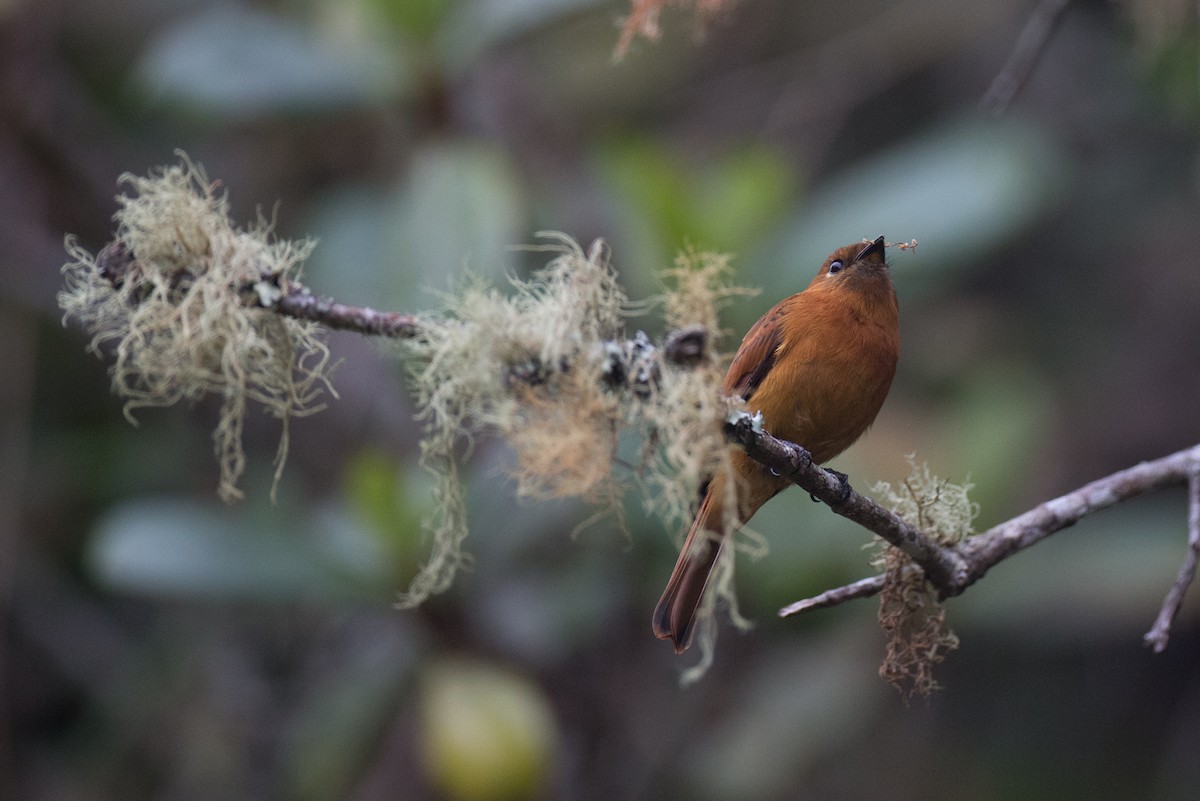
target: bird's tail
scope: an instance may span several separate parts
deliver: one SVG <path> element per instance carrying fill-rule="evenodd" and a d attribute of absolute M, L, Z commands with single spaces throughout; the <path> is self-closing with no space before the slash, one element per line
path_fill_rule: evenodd
<path fill-rule="evenodd" d="M 672 639 L 676 653 L 682 653 L 690 644 L 696 618 L 704 593 L 730 532 L 725 532 L 724 508 L 725 480 L 719 475 L 712 480 L 690 529 L 665 591 L 656 607 L 653 618 L 654 634 L 661 639 Z"/>

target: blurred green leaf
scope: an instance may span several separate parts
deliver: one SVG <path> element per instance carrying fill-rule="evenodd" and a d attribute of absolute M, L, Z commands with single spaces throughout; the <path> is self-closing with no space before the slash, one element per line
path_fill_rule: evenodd
<path fill-rule="evenodd" d="M 363 185 L 347 184 L 320 196 L 316 201 L 306 228 L 320 242 L 305 266 L 305 281 L 314 291 L 336 297 L 347 303 L 366 304 L 383 309 L 415 310 L 411 304 L 393 305 L 401 299 L 384 292 L 393 279 L 389 267 L 390 253 L 385 241 L 387 226 L 391 224 L 390 211 L 391 195 L 385 190 Z"/>
<path fill-rule="evenodd" d="M 931 289 L 954 271 L 968 270 L 982 256 L 1044 217 L 1048 208 L 1062 197 L 1072 173 L 1069 159 L 1044 131 L 1011 118 L 1001 121 L 972 118 L 948 123 L 836 174 L 808 195 L 777 239 L 757 254 L 742 280 L 761 287 L 771 296 L 804 288 L 828 253 L 841 245 L 884 234 L 891 241 L 919 240 L 916 254 L 894 254 L 891 258 L 905 278 L 899 283 L 902 293 Z"/>
<path fill-rule="evenodd" d="M 394 561 L 402 574 L 411 571 L 426 558 L 428 545 L 421 522 L 429 510 L 433 492 L 432 482 L 424 471 L 412 471 L 385 454 L 368 448 L 356 454 L 347 466 L 345 481 L 347 503 L 355 516 L 394 556 Z"/>
<path fill-rule="evenodd" d="M 521 676 L 482 662 L 444 661 L 431 665 L 424 677 L 421 696 L 422 744 L 426 768 L 433 783 L 449 797 L 461 801 L 503 801 L 538 797 L 548 780 L 559 738 L 551 706 L 539 688 Z"/>
<path fill-rule="evenodd" d="M 742 253 L 747 251 L 782 218 L 788 204 L 795 195 L 797 182 L 790 164 L 779 154 L 765 147 L 755 146 L 736 150 L 717 160 L 698 175 L 692 198 L 695 221 L 711 239 L 711 245 L 704 245 L 698 240 L 696 244 L 725 252 Z"/>
<path fill-rule="evenodd" d="M 520 178 L 502 150 L 489 144 L 463 139 L 431 141 L 414 152 L 405 172 L 390 190 L 356 185 L 328 194 L 317 204 L 309 229 L 321 241 L 306 269 L 312 286 L 348 302 L 364 303 L 377 308 L 410 311 L 444 304 L 443 294 L 458 285 L 465 271 L 498 281 L 515 271 L 518 261 L 512 247 L 529 241 L 526 203 Z"/>
<path fill-rule="evenodd" d="M 1150 78 L 1160 97 L 1175 114 L 1194 123 L 1200 119 L 1200 29 L 1195 24 L 1176 27 L 1170 36 L 1153 51 L 1150 63 Z"/>
<path fill-rule="evenodd" d="M 431 39 L 447 14 L 458 4 L 455 0 L 368 0 L 369 4 L 380 11 L 385 19 L 418 41 L 427 41 Z"/>
<path fill-rule="evenodd" d="M 382 537 L 413 521 L 413 517 L 402 501 L 402 478 L 396 462 L 383 453 L 367 449 L 356 454 L 347 466 L 346 475 L 347 494 L 350 505 L 374 533 Z"/>
<path fill-rule="evenodd" d="M 643 138 L 631 138 L 609 144 L 600 155 L 601 171 L 638 217 L 661 234 L 660 247 L 670 255 L 688 243 L 702 249 L 732 252 L 746 250 L 780 219 L 795 190 L 790 170 L 781 156 L 764 147 L 742 147 L 714 160 L 686 163 L 659 143 Z"/>
<path fill-rule="evenodd" d="M 613 143 L 600 154 L 600 164 L 604 177 L 615 186 L 633 211 L 653 227 L 661 230 L 665 247 L 676 248 L 688 237 L 689 215 L 684 209 L 688 196 L 687 178 L 684 170 L 667 150 L 659 144 L 643 138 L 632 138 Z"/>
<path fill-rule="evenodd" d="M 414 153 L 402 186 L 398 187 L 385 222 L 390 263 L 397 266 L 384 272 L 389 282 L 385 296 L 395 301 L 391 308 L 413 309 L 413 296 L 422 292 L 450 290 L 465 270 L 494 280 L 514 271 L 517 262 L 511 247 L 529 240 L 529 233 L 525 231 L 526 207 L 521 181 L 503 151 L 493 145 L 466 139 L 432 143 Z"/>
<path fill-rule="evenodd" d="M 134 72 L 136 84 L 153 102 L 194 112 L 235 119 L 279 113 L 326 111 L 371 102 L 396 94 L 402 87 L 402 61 L 395 55 L 361 40 L 350 44 L 320 37 L 312 30 L 292 20 L 242 5 L 217 4 L 205 7 L 193 15 L 181 17 L 151 41 Z"/>
<path fill-rule="evenodd" d="M 955 477 L 970 476 L 976 485 L 969 494 L 981 507 L 981 516 L 976 525 L 992 525 L 1009 505 L 1015 491 L 1027 483 L 1031 454 L 1039 451 L 1054 421 L 1054 395 L 1047 381 L 1020 362 L 991 359 L 978 364 L 970 373 L 962 376 L 957 396 L 947 407 L 946 413 L 935 424 L 937 430 L 929 444 L 928 458 L 937 460 L 932 472 L 959 482 Z M 924 461 L 926 453 L 917 456 Z"/>
<path fill-rule="evenodd" d="M 114 507 L 97 522 L 88 542 L 87 563 L 95 578 L 106 585 L 128 592 L 221 599 L 276 600 L 362 598 L 391 575 L 376 546 L 363 532 L 327 516 L 303 523 L 277 509 L 237 510 L 175 498 L 129 500 Z"/>

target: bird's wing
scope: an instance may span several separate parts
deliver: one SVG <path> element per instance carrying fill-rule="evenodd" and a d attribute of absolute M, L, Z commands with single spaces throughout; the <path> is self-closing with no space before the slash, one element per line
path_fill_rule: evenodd
<path fill-rule="evenodd" d="M 777 351 L 782 340 L 782 319 L 791 297 L 778 304 L 761 317 L 748 331 L 736 353 L 724 380 L 723 389 L 727 394 L 735 394 L 748 401 L 775 364 Z"/>

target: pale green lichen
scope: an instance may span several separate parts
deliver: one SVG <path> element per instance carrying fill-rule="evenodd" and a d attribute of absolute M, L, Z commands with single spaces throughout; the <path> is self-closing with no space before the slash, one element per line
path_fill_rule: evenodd
<path fill-rule="evenodd" d="M 651 512 L 686 531 L 696 511 L 699 487 L 714 474 L 730 472 L 732 447 L 725 438 L 722 427 L 731 412 L 744 407 L 740 399 L 727 397 L 719 392 L 726 366 L 718 350 L 709 347 L 701 364 L 684 367 L 663 365 L 663 378 L 652 400 L 643 411 L 650 440 L 659 443 L 646 471 L 647 505 Z M 674 267 L 665 273 L 666 285 L 661 296 L 667 330 L 679 330 L 694 326 L 702 327 L 713 341 L 720 336 L 719 312 L 733 297 L 749 295 L 754 291 L 730 285 L 730 268 L 727 256 L 688 249 L 677 257 Z M 717 631 L 715 612 L 720 607 L 727 609 L 732 622 L 742 631 L 751 628 L 751 622 L 740 614 L 734 585 L 735 555 L 740 551 L 755 559 L 765 553 L 766 542 L 749 528 L 738 529 L 735 483 L 726 481 L 726 530 L 734 533 L 728 539 L 734 546 L 723 549 L 698 611 L 694 640 L 700 655 L 699 662 L 684 672 L 681 679 L 686 685 L 702 677 L 713 661 Z"/>
<path fill-rule="evenodd" d="M 471 283 L 449 298 L 445 312 L 419 316 L 418 334 L 401 343 L 425 437 L 421 444 L 421 463 L 437 476 L 433 512 L 426 525 L 432 539 L 430 556 L 400 600 L 407 607 L 449 587 L 458 569 L 471 562 L 463 547 L 468 521 L 459 460 L 483 431 L 500 435 L 514 448 L 517 492 L 530 497 L 578 497 L 619 511 L 627 480 L 640 481 L 648 509 L 682 531 L 696 511 L 698 488 L 712 475 L 729 469 L 730 451 L 721 424 L 739 404 L 720 395 L 723 360 L 711 344 L 718 337 L 720 307 L 746 290 L 730 287 L 727 258 L 688 250 L 667 273 L 662 294 L 636 306 L 628 301 L 601 241 L 586 251 L 564 234 L 546 234 L 539 249 L 551 254 L 550 262 L 527 281 L 513 280 L 509 293 Z M 96 258 L 69 239 L 61 306 L 92 332 L 91 349 L 114 355 L 113 388 L 126 402 L 126 412 L 217 394 L 223 403 L 213 439 L 221 470 L 220 495 L 238 498 L 237 482 L 246 467 L 241 435 L 247 410 L 255 402 L 284 422 L 277 468 L 287 449 L 287 419 L 318 410 L 319 395 L 328 385 L 329 356 L 316 326 L 261 309 L 296 278 L 312 244 L 274 240 L 265 221 L 245 231 L 231 224 L 226 198 L 198 167 L 186 158 L 145 178 L 122 176 L 130 192 L 119 197 L 117 240 L 134 258 L 120 276 L 102 275 Z M 748 531 L 724 552 L 701 613 L 698 641 L 702 663 L 687 675 L 695 678 L 712 659 L 715 608 L 726 607 L 737 626 L 750 625 L 738 613 L 732 583 L 735 551 L 761 552 L 765 545 Z M 700 325 L 709 339 L 699 364 L 668 364 L 646 338 L 628 339 L 626 320 L 660 309 L 668 330 Z M 613 376 L 622 349 L 635 341 L 646 357 L 639 367 L 652 377 Z M 629 471 L 618 471 L 618 434 L 629 431 L 644 444 Z"/>
<path fill-rule="evenodd" d="M 700 364 L 685 366 L 662 364 L 659 386 L 651 399 L 639 410 L 657 451 L 651 455 L 647 480 L 649 511 L 668 521 L 689 522 L 695 510 L 697 488 L 708 478 L 729 468 L 730 446 L 723 435 L 723 425 L 730 412 L 743 406 L 738 399 L 725 397 L 719 392 L 725 368 L 720 352 L 710 346 Z M 688 250 L 679 255 L 673 268 L 667 270 L 661 300 L 667 330 L 681 330 L 695 325 L 704 329 L 712 342 L 720 336 L 719 311 L 735 296 L 751 294 L 749 290 L 728 285 L 730 270 L 727 256 Z M 732 511 L 737 506 L 728 502 L 725 507 Z"/>
<path fill-rule="evenodd" d="M 100 274 L 96 258 L 69 236 L 65 244 L 72 260 L 63 267 L 66 289 L 57 297 L 66 317 L 78 319 L 91 334 L 90 350 L 115 356 L 111 371 L 113 391 L 125 400 L 125 414 L 134 423 L 134 410 L 197 401 L 210 394 L 222 399 L 213 439 L 220 471 L 219 494 L 228 501 L 242 497 L 237 485 L 247 463 L 241 440 L 245 417 L 252 402 L 281 420 L 283 426 L 276 457 L 276 483 L 285 460 L 288 444 L 288 419 L 319 411 L 322 391 L 329 390 L 329 354 L 316 324 L 289 319 L 245 304 L 238 293 L 252 288 L 269 274 L 279 284 L 296 279 L 312 245 L 272 239 L 270 225 L 264 221 L 244 231 L 230 221 L 227 199 L 200 169 L 181 154 L 181 164 L 163 168 L 148 177 L 121 176 L 130 193 L 118 196 L 116 240 L 136 259 L 117 281 Z"/>
<path fill-rule="evenodd" d="M 879 674 L 899 690 L 906 700 L 915 694 L 927 697 L 939 687 L 933 675 L 934 666 L 943 661 L 948 653 L 958 647 L 958 637 L 946 626 L 946 612 L 936 593 L 920 571 L 911 569 L 912 561 L 899 550 L 876 537 L 876 552 L 871 564 L 885 573 L 885 584 L 880 594 L 879 621 L 887 639 L 887 649 Z M 973 534 L 972 524 L 978 513 L 978 505 L 969 499 L 970 483 L 954 484 L 932 475 L 925 463 L 918 464 L 910 455 L 911 475 L 898 485 L 880 481 L 873 489 L 897 515 L 941 545 L 950 546 Z"/>
<path fill-rule="evenodd" d="M 625 298 L 601 243 L 586 253 L 571 239 L 554 233 L 547 248 L 557 255 L 529 281 L 512 280 L 512 294 L 472 284 L 452 298 L 446 315 L 426 319 L 422 335 L 401 343 L 419 415 L 427 431 L 421 447 L 423 465 L 438 478 L 440 501 L 428 526 L 433 535 L 433 553 L 400 601 L 409 607 L 448 587 L 464 558 L 461 546 L 467 534 L 466 515 L 454 451 L 457 443 L 487 429 L 500 433 L 516 450 L 518 493 L 529 496 L 601 498 L 611 477 L 620 413 L 617 395 L 605 391 L 600 377 L 605 365 L 601 344 L 620 335 Z"/>
<path fill-rule="evenodd" d="M 722 358 L 709 347 L 700 364 L 681 367 L 656 358 L 657 380 L 634 393 L 607 380 L 615 343 L 625 337 L 625 318 L 662 306 L 669 330 L 700 324 L 715 338 L 719 308 L 742 289 L 729 288 L 727 259 L 688 251 L 667 274 L 662 295 L 634 308 L 623 293 L 601 243 L 586 251 L 564 235 L 551 234 L 545 247 L 555 257 L 529 281 L 513 281 L 510 294 L 472 284 L 451 298 L 445 315 L 425 319 L 422 336 L 401 343 L 420 417 L 427 429 L 422 445 L 422 462 L 437 477 L 440 501 L 427 525 L 434 539 L 431 556 L 400 600 L 407 607 L 447 588 L 467 559 L 462 548 L 468 529 L 455 448 L 467 447 L 483 430 L 498 433 L 515 449 L 517 492 L 534 497 L 575 497 L 616 505 L 623 493 L 616 466 L 619 431 L 633 430 L 644 443 L 631 476 L 640 479 L 648 509 L 670 524 L 684 528 L 695 512 L 698 487 L 719 470 L 727 470 L 731 451 L 721 429 L 735 402 L 721 396 Z M 712 616 L 720 601 L 740 627 L 750 625 L 738 613 L 732 586 L 734 548 L 727 548 L 703 607 L 697 640 L 701 654 L 700 672 L 710 662 L 715 633 Z M 739 548 L 762 551 L 762 542 L 744 534 Z"/>

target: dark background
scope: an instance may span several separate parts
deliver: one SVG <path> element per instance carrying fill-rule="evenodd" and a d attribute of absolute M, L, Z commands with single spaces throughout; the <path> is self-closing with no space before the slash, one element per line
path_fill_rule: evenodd
<path fill-rule="evenodd" d="M 475 568 L 416 613 L 391 608 L 425 553 L 419 522 L 430 506 L 430 482 L 414 464 L 418 432 L 394 356 L 351 335 L 331 335 L 341 399 L 292 427 L 293 448 L 277 506 L 266 499 L 278 426 L 262 415 L 248 421 L 248 501 L 229 509 L 218 504 L 210 437 L 214 405 L 142 413 L 132 429 L 108 390 L 106 370 L 55 307 L 67 231 L 95 250 L 110 236 L 117 176 L 175 162 L 180 147 L 227 187 L 237 220 L 277 208 L 278 233 L 321 240 L 306 272 L 313 286 L 348 302 L 406 311 L 430 308 L 465 267 L 496 280 L 537 263 L 510 248 L 546 228 L 609 241 L 625 287 L 637 298 L 656 291 L 656 272 L 687 244 L 735 253 L 736 280 L 764 291 L 729 308 L 727 326 L 740 333 L 774 300 L 805 285 L 827 251 L 867 236 L 921 242 L 915 253 L 892 252 L 905 338 L 897 382 L 875 428 L 837 464 L 861 487 L 904 478 L 908 453 L 947 479 L 974 483 L 981 530 L 1101 475 L 1200 442 L 1200 37 L 1194 4 L 1157 0 L 1070 3 L 1025 89 L 1002 117 L 978 108 L 1037 4 L 1012 0 L 745 0 L 699 35 L 691 12 L 666 12 L 662 42 L 637 41 L 622 63 L 612 63 L 623 4 L 612 0 L 285 0 L 275 2 L 9 0 L 0 3 L 0 709 L 0 797 L 16 799 L 982 799 L 1187 799 L 1200 788 L 1200 642 L 1192 597 L 1163 656 L 1140 645 L 1185 548 L 1186 504 L 1181 490 L 1125 504 L 1008 561 L 948 608 L 963 645 L 939 670 L 943 691 L 908 705 L 875 675 L 884 648 L 871 600 L 793 620 L 774 617 L 778 606 L 867 573 L 864 533 L 793 490 L 770 504 L 753 524 L 773 544 L 769 557 L 737 566 L 743 611 L 758 624 L 745 636 L 724 623 L 713 668 L 699 684 L 680 690 L 681 659 L 649 634 L 649 613 L 674 560 L 674 536 L 629 497 L 630 539 L 606 523 L 569 538 L 586 507 L 514 500 L 503 445 L 481 441 L 468 468 Z"/>

